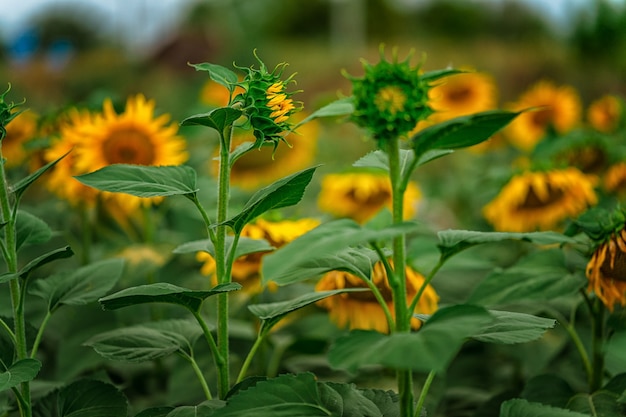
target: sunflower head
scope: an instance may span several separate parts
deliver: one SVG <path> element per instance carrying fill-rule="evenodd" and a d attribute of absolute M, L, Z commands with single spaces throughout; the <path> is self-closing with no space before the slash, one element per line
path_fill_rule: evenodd
<path fill-rule="evenodd" d="M 590 125 L 595 129 L 604 133 L 611 133 L 615 131 L 623 121 L 624 110 L 623 109 L 623 102 L 617 97 L 613 95 L 606 95 L 591 103 L 587 110 L 587 119 Z"/>
<path fill-rule="evenodd" d="M 279 141 L 284 140 L 284 135 L 292 131 L 293 125 L 288 121 L 291 115 L 302 109 L 301 103 L 293 101 L 292 96 L 299 91 L 287 92 L 286 87 L 294 81 L 295 73 L 283 80 L 282 76 L 287 63 L 278 64 L 271 73 L 255 52 L 255 57 L 259 63 L 259 69 L 251 68 L 239 68 L 247 73 L 239 85 L 243 87 L 244 91 L 236 96 L 233 101 L 233 105 L 243 109 L 249 121 L 256 139 L 255 146 L 260 147 L 265 144 L 272 144 L 276 149 Z"/>
<path fill-rule="evenodd" d="M 381 148 L 386 141 L 395 139 L 406 134 L 414 128 L 419 121 L 427 118 L 433 112 L 428 105 L 428 84 L 421 79 L 418 72 L 419 68 L 412 68 L 409 63 L 412 53 L 404 61 L 398 62 L 394 52 L 394 62 L 386 61 L 381 48 L 381 57 L 378 64 L 372 65 L 363 60 L 364 76 L 359 78 L 346 75 L 352 82 L 355 111 L 352 115 L 352 119 L 356 124 L 369 130 Z"/>

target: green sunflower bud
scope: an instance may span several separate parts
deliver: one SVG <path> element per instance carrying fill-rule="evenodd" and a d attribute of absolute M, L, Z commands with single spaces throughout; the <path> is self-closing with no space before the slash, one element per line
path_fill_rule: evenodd
<path fill-rule="evenodd" d="M 385 141 L 393 140 L 410 132 L 420 120 L 427 118 L 433 112 L 428 105 L 428 95 L 429 85 L 419 77 L 419 68 L 412 68 L 409 63 L 412 53 L 402 62 L 397 62 L 397 57 L 395 53 L 393 62 L 386 61 L 381 47 L 381 58 L 379 64 L 371 65 L 363 60 L 365 75 L 361 78 L 345 75 L 352 81 L 355 110 L 352 115 L 352 119 L 356 124 L 369 130 L 381 148 Z"/>
<path fill-rule="evenodd" d="M 572 236 L 578 233 L 584 233 L 593 241 L 595 245 L 599 245 L 609 240 L 611 236 L 621 231 L 626 225 L 626 210 L 620 207 L 617 208 L 612 211 L 599 207 L 594 207 L 588 210 L 575 220 L 571 224 L 565 232 L 565 234 Z"/>
<path fill-rule="evenodd" d="M 12 120 L 22 112 L 13 110 L 22 103 L 16 104 L 12 102 L 10 103 L 6 102 L 5 98 L 11 88 L 10 83 L 8 87 L 4 93 L 0 94 L 0 141 L 3 140 L 6 135 L 6 127 L 9 123 Z"/>

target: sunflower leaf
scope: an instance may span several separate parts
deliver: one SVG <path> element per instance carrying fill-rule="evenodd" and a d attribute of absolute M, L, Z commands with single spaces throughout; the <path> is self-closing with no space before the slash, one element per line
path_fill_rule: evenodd
<path fill-rule="evenodd" d="M 270 210 L 291 206 L 297 204 L 302 198 L 305 190 L 312 179 L 314 173 L 318 166 L 316 166 L 295 173 L 283 178 L 256 192 L 248 201 L 239 214 L 223 223 L 233 229 L 236 234 L 240 234 L 244 226 L 260 215 Z"/>
<path fill-rule="evenodd" d="M 455 254 L 475 245 L 486 243 L 491 243 L 509 240 L 518 240 L 527 241 L 535 244 L 542 245 L 573 243 L 577 242 L 575 239 L 556 232 L 529 232 L 525 233 L 505 232 L 485 232 L 461 230 L 447 230 L 436 233 L 439 239 L 438 247 L 443 259 L 447 259 Z"/>
<path fill-rule="evenodd" d="M 474 290 L 469 297 L 468 303 L 490 306 L 499 306 L 530 301 L 539 302 L 551 300 L 555 298 L 567 296 L 577 292 L 584 285 L 586 280 L 582 272 L 570 272 L 565 266 L 564 252 L 555 248 L 533 252 L 519 260 L 516 264 L 505 270 L 496 270 L 486 277 Z"/>
<path fill-rule="evenodd" d="M 262 264 L 262 281 L 265 286 L 270 281 L 282 285 L 306 279 L 312 276 L 304 271 L 308 270 L 314 275 L 331 269 L 349 269 L 347 265 L 351 260 L 357 260 L 358 271 L 353 268 L 351 272 L 356 273 L 363 270 L 361 266 L 366 259 L 362 256 L 358 257 L 354 255 L 362 249 L 356 250 L 349 248 L 374 242 L 384 241 L 391 238 L 414 231 L 420 226 L 416 223 L 408 222 L 389 226 L 376 230 L 361 226 L 351 219 L 339 219 L 321 225 L 297 238 L 273 252 L 264 256 Z M 301 273 L 297 275 L 292 274 L 295 269 L 299 269 Z M 335 268 L 332 261 L 336 261 Z"/>
<path fill-rule="evenodd" d="M 359 167 L 379 169 L 388 172 L 389 170 L 389 166 L 388 157 L 386 153 L 380 150 L 377 150 L 369 153 L 355 162 L 352 166 Z M 427 151 L 421 155 L 415 166 L 420 166 L 426 163 L 454 152 L 452 149 L 433 149 L 428 151 Z M 400 163 L 402 176 L 407 176 L 411 174 L 409 171 L 413 166 L 414 157 L 414 152 L 411 150 L 402 149 L 400 152 Z"/>
<path fill-rule="evenodd" d="M 229 161 L 231 168 L 235 163 L 238 159 L 251 150 L 256 149 L 255 142 L 244 142 L 239 145 L 231 152 Z"/>
<path fill-rule="evenodd" d="M 458 74 L 465 73 L 469 72 L 469 71 L 451 68 L 444 68 L 446 69 L 435 70 L 426 72 L 420 76 L 421 80 L 428 82 L 436 81 L 437 80 L 446 77 Z"/>
<path fill-rule="evenodd" d="M 198 312 L 204 299 L 211 296 L 226 292 L 238 290 L 242 287 L 237 283 L 229 283 L 217 285 L 210 290 L 204 291 L 195 291 L 180 287 L 167 283 L 156 283 L 128 288 L 102 298 L 99 301 L 103 308 L 107 310 L 113 310 L 129 306 L 146 303 L 151 303 L 155 302 L 175 304 L 183 306 L 193 312 Z"/>
<path fill-rule="evenodd" d="M 42 175 L 48 170 L 58 163 L 62 159 L 72 151 L 69 151 L 64 154 L 55 160 L 48 163 L 31 174 L 14 184 L 13 188 L 13 192 L 15 196 L 16 201 L 19 201 L 24 192 L 28 189 L 28 187 L 32 184 Z"/>
<path fill-rule="evenodd" d="M 535 340 L 541 337 L 547 329 L 554 327 L 556 320 L 534 316 L 529 314 L 505 311 L 501 311 L 489 310 L 489 313 L 495 318 L 494 322 L 490 323 L 484 327 L 477 333 L 472 336 L 473 339 L 483 342 L 509 344 L 523 343 Z"/>
<path fill-rule="evenodd" d="M 243 237 L 241 237 L 237 245 L 234 259 L 253 253 L 260 252 L 271 251 L 276 249 L 263 239 L 254 239 Z M 213 243 L 210 239 L 203 239 L 182 244 L 172 251 L 177 254 L 198 252 L 201 251 L 209 253 L 211 256 L 215 257 L 215 251 Z M 233 242 L 233 236 L 226 236 L 225 249 L 227 254 L 229 252 Z"/>
<path fill-rule="evenodd" d="M 228 107 L 220 107 L 206 113 L 190 116 L 183 120 L 179 125 L 183 126 L 202 125 L 216 130 L 222 136 L 226 127 L 231 125 L 242 116 L 243 112 L 241 110 Z"/>
<path fill-rule="evenodd" d="M 430 150 L 437 149 L 454 149 L 466 147 L 478 144 L 486 140 L 517 117 L 522 112 L 515 112 L 496 110 L 491 110 L 470 115 L 458 117 L 438 124 L 427 127 L 415 134 L 411 139 L 413 149 L 417 157 L 421 158 L 424 153 Z"/>
<path fill-rule="evenodd" d="M 493 318 L 484 308 L 470 305 L 456 305 L 440 309 L 428 319 L 419 332 L 411 333 L 394 333 L 389 335 L 371 331 L 357 330 L 337 339 L 331 347 L 328 357 L 331 366 L 356 372 L 360 367 L 368 365 L 379 365 L 398 370 L 411 370 L 423 372 L 435 371 L 440 372 L 445 370 L 464 342 L 492 322 Z"/>
<path fill-rule="evenodd" d="M 550 406 L 538 403 L 530 402 L 524 399 L 512 399 L 502 403 L 499 417 L 569 417 L 589 417 L 591 414 L 584 414 L 569 410 Z"/>
<path fill-rule="evenodd" d="M 4 391 L 17 386 L 23 382 L 32 381 L 37 375 L 42 365 L 40 361 L 32 358 L 19 360 L 11 365 L 5 372 L 0 373 L 0 392 Z"/>
<path fill-rule="evenodd" d="M 314 119 L 322 117 L 343 116 L 352 114 L 354 111 L 354 101 L 353 97 L 345 97 L 332 102 L 324 106 L 312 113 L 297 124 L 294 128 L 294 130 L 299 126 L 304 124 Z"/>
<path fill-rule="evenodd" d="M 53 250 L 42 255 L 34 259 L 24 266 L 18 273 L 19 277 L 26 279 L 31 272 L 36 269 L 46 264 L 55 260 L 60 259 L 68 258 L 74 255 L 73 251 L 70 246 L 66 246 L 66 247 Z"/>
<path fill-rule="evenodd" d="M 195 194 L 198 190 L 196 183 L 196 171 L 188 166 L 147 166 L 127 164 L 113 164 L 102 168 L 94 172 L 73 177 L 82 183 L 102 191 L 124 193 L 139 197 L 149 198 L 150 197 Z"/>
<path fill-rule="evenodd" d="M 214 81 L 219 84 L 227 88 L 231 93 L 234 91 L 235 85 L 238 81 L 238 77 L 236 73 L 229 69 L 225 67 L 215 64 L 209 63 L 205 63 L 193 64 L 189 63 L 188 65 L 192 66 L 198 71 L 205 71 L 209 73 L 209 77 Z"/>
<path fill-rule="evenodd" d="M 44 243 L 50 240 L 52 236 L 52 232 L 49 226 L 41 219 L 23 210 L 18 210 L 17 214 L 16 229 L 17 238 L 16 239 L 16 250 L 19 250 L 24 245 Z"/>

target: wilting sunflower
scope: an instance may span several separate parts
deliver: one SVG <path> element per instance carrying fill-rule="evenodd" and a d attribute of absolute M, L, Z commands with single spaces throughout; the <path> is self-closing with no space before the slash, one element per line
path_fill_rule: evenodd
<path fill-rule="evenodd" d="M 621 230 L 611 234 L 607 241 L 600 244 L 596 249 L 586 267 L 586 273 L 589 283 L 588 288 L 588 292 L 593 292 L 603 303 L 610 311 L 614 311 L 614 306 L 619 303 L 622 307 L 626 306 L 626 230 L 622 226 Z"/>
<path fill-rule="evenodd" d="M 438 122 L 460 116 L 467 115 L 496 108 L 497 102 L 497 88 L 493 79 L 490 75 L 484 73 L 474 72 L 467 72 L 448 77 L 440 84 L 433 86 L 429 92 L 429 104 L 435 112 L 428 118 Z"/>
<path fill-rule="evenodd" d="M 319 122 L 314 120 L 303 125 L 299 128 L 297 133 L 291 132 L 285 135 L 284 139 L 290 146 L 281 146 L 275 149 L 270 146 L 266 146 L 249 151 L 237 160 L 231 170 L 231 184 L 246 190 L 253 190 L 307 167 L 315 160 L 319 133 Z M 242 131 L 233 136 L 232 143 L 233 149 L 245 142 L 254 142 L 255 138 L 250 131 Z M 211 162 L 212 173 L 217 176 L 219 165 L 215 158 Z M 305 115 L 301 112 L 293 116 L 293 121 L 296 122 L 303 119 Z"/>
<path fill-rule="evenodd" d="M 525 151 L 529 151 L 552 129 L 561 134 L 568 132 L 580 122 L 581 116 L 581 105 L 579 96 L 576 90 L 569 86 L 556 86 L 551 82 L 544 80 L 536 83 L 531 88 L 521 95 L 517 101 L 509 106 L 514 111 L 518 111 L 532 108 L 536 109 L 522 113 L 513 120 L 504 130 L 511 143 L 518 148 Z"/>
<path fill-rule="evenodd" d="M 321 188 L 318 198 L 318 208 L 337 217 L 346 217 L 351 218 L 358 222 L 363 223 L 370 219 L 385 207 L 392 209 L 392 193 L 390 180 L 387 176 L 368 172 L 351 172 L 339 174 L 328 174 L 321 180 Z M 414 182 L 410 182 L 404 196 L 404 218 L 411 218 L 416 214 L 418 201 L 421 197 L 421 193 L 418 187 Z"/>
<path fill-rule="evenodd" d="M 60 122 L 59 129 L 59 136 L 52 140 L 51 146 L 44 152 L 45 162 L 51 162 L 66 154 L 64 158 L 60 160 L 46 176 L 46 187 L 55 194 L 75 206 L 82 205 L 91 207 L 95 204 L 98 191 L 79 182 L 73 176 L 84 173 L 77 170 L 76 155 L 72 150 L 83 140 L 82 128 L 91 124 L 94 116 L 87 110 L 70 109 L 64 116 Z"/>
<path fill-rule="evenodd" d="M 591 103 L 587 111 L 587 120 L 592 127 L 597 130 L 604 133 L 610 133 L 615 131 L 619 125 L 622 117 L 623 109 L 622 103 L 618 97 L 611 95 L 606 95 Z"/>
<path fill-rule="evenodd" d="M 37 124 L 38 116 L 33 112 L 29 110 L 24 110 L 13 118 L 6 128 L 6 135 L 2 141 L 2 156 L 6 159 L 5 166 L 8 168 L 13 168 L 22 165 L 27 159 L 29 155 L 25 145 L 37 135 Z"/>
<path fill-rule="evenodd" d="M 372 293 L 363 291 L 339 294 L 319 301 L 318 305 L 328 310 L 332 321 L 340 327 L 348 327 L 352 329 L 369 329 L 384 333 L 389 333 L 388 323 L 382 308 Z M 324 275 L 315 286 L 316 291 L 323 291 L 348 288 L 368 288 L 362 279 L 350 273 L 341 271 L 333 271 Z M 372 281 L 380 291 L 393 317 L 394 315 L 392 293 L 388 280 L 387 274 L 382 263 L 378 262 L 374 266 L 372 273 Z M 439 298 L 434 288 L 428 285 L 422 294 L 414 312 L 424 314 L 432 314 L 437 310 Z M 424 277 L 409 267 L 405 267 L 407 294 L 407 303 L 410 303 L 421 287 L 424 282 Z M 420 328 L 421 322 L 413 317 L 410 326 L 414 329 Z"/>
<path fill-rule="evenodd" d="M 544 172 L 525 172 L 515 176 L 505 185 L 496 198 L 483 208 L 484 217 L 499 231 L 516 232 L 524 232 L 553 229 L 559 226 L 561 222 L 569 218 L 574 218 L 591 206 L 597 203 L 597 197 L 594 191 L 594 183 L 590 178 L 574 167 L 561 170 L 555 170 Z"/>
<path fill-rule="evenodd" d="M 270 221 L 259 218 L 254 224 L 248 224 L 243 228 L 241 236 L 253 239 L 264 239 L 273 247 L 277 249 L 319 225 L 319 220 L 311 218 L 304 218 L 297 220 Z M 256 252 L 239 258 L 234 262 L 232 270 L 232 281 L 242 284 L 244 292 L 254 294 L 262 291 L 260 279 L 260 271 L 261 259 L 267 252 Z M 213 257 L 205 252 L 199 252 L 195 255 L 197 260 L 204 263 L 200 270 L 203 275 L 211 276 L 214 285 L 218 283 L 215 274 L 215 262 Z"/>
<path fill-rule="evenodd" d="M 80 173 L 91 172 L 112 164 L 127 164 L 157 166 L 164 165 L 180 165 L 188 159 L 185 140 L 177 134 L 178 128 L 176 123 L 170 123 L 170 116 L 166 114 L 155 117 L 155 101 L 146 99 L 143 95 L 139 94 L 133 97 L 128 98 L 124 112 L 117 114 L 110 99 L 105 100 L 102 112 L 78 127 L 82 138 L 76 141 L 75 156 L 76 169 Z M 124 194 L 114 193 L 102 193 L 107 198 L 116 198 L 120 205 L 130 211 L 143 204 L 150 204 L 161 200 L 157 198 L 144 199 Z"/>

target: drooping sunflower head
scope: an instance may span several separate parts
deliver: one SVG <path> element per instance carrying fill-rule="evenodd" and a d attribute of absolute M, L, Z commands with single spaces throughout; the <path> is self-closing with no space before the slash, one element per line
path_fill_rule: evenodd
<path fill-rule="evenodd" d="M 550 230 L 560 227 L 565 220 L 577 217 L 589 207 L 597 204 L 597 197 L 594 188 L 594 181 L 577 169 L 573 168 L 568 169 L 535 172 L 527 171 L 513 177 L 493 200 L 483 208 L 483 215 L 494 227 L 497 231 L 516 232 L 527 232 L 539 230 Z"/>
<path fill-rule="evenodd" d="M 381 56 L 378 64 L 372 65 L 363 60 L 363 65 L 365 73 L 363 77 L 359 78 L 346 75 L 352 82 L 354 103 L 355 109 L 352 115 L 352 119 L 356 124 L 369 130 L 380 147 L 387 141 L 405 135 L 415 127 L 419 121 L 427 118 L 432 111 L 428 104 L 428 84 L 419 77 L 419 68 L 412 68 L 409 62 L 412 54 L 403 61 L 398 63 L 396 55 L 392 62 L 386 60 L 381 49 Z"/>
<path fill-rule="evenodd" d="M 595 208 L 586 212 L 574 223 L 576 227 L 571 229 L 575 232 L 582 231 L 590 238 L 593 244 L 592 248 L 593 252 L 586 268 L 586 275 L 588 279 L 588 286 L 587 291 L 596 295 L 610 311 L 614 310 L 615 305 L 619 303 L 622 307 L 626 306 L 626 212 L 620 208 L 611 211 L 599 208 Z"/>
<path fill-rule="evenodd" d="M 266 144 L 272 144 L 275 150 L 280 140 L 284 142 L 284 135 L 291 131 L 293 126 L 289 121 L 291 115 L 302 109 L 302 104 L 293 100 L 292 96 L 299 91 L 287 91 L 287 86 L 291 83 L 295 83 L 294 74 L 285 79 L 281 79 L 287 63 L 278 64 L 271 73 L 255 53 L 255 56 L 259 63 L 259 70 L 252 67 L 240 69 L 247 73 L 240 85 L 245 91 L 235 97 L 233 101 L 234 106 L 241 107 L 250 122 L 256 142 L 256 147 L 260 147 Z"/>
<path fill-rule="evenodd" d="M 375 330 L 381 333 L 389 333 L 389 326 L 381 305 L 370 291 L 344 293 L 321 300 L 316 304 L 328 310 L 331 320 L 341 327 L 347 327 L 351 329 Z M 348 288 L 368 288 L 362 279 L 352 274 L 342 271 L 332 271 L 323 276 L 316 285 L 316 291 L 323 291 Z M 379 290 L 393 317 L 394 313 L 392 293 L 383 263 L 379 262 L 374 265 L 371 279 Z M 431 314 L 437 310 L 439 297 L 432 286 L 427 285 L 416 306 L 414 313 Z M 405 270 L 407 294 L 407 303 L 410 303 L 424 282 L 424 277 L 413 269 L 407 266 Z M 414 317 L 410 322 L 413 329 L 420 328 L 421 322 Z"/>
<path fill-rule="evenodd" d="M 345 173 L 329 174 L 322 179 L 320 192 L 318 198 L 318 205 L 320 210 L 338 217 L 348 217 L 360 223 L 364 223 L 373 217 L 385 207 L 391 209 L 392 203 L 392 191 L 390 181 L 387 176 L 370 172 L 349 172 Z M 421 193 L 418 187 L 414 182 L 410 182 L 404 195 L 404 218 L 412 218 L 417 210 L 417 205 L 421 197 Z"/>
<path fill-rule="evenodd" d="M 575 127 L 580 122 L 581 116 L 581 105 L 579 96 L 576 90 L 569 86 L 557 86 L 546 79 L 538 82 L 520 96 L 516 102 L 510 105 L 512 110 L 517 111 L 528 109 L 532 109 L 521 114 L 506 127 L 504 131 L 512 144 L 523 151 L 531 151 L 537 143 L 549 133 L 551 129 L 560 134 L 566 133 Z"/>
<path fill-rule="evenodd" d="M 611 95 L 606 95 L 592 102 L 587 109 L 587 119 L 590 125 L 595 129 L 604 133 L 613 133 L 623 121 L 624 117 L 623 103 L 617 96 Z"/>
<path fill-rule="evenodd" d="M 256 222 L 247 225 L 243 228 L 241 236 L 251 239 L 264 240 L 268 242 L 270 246 L 277 249 L 288 243 L 319 225 L 319 220 L 312 218 L 305 218 L 296 220 L 289 220 L 271 221 L 259 218 Z M 256 252 L 241 257 L 234 261 L 232 272 L 232 280 L 242 284 L 244 293 L 253 294 L 263 291 L 260 279 L 260 269 L 262 257 L 269 252 Z M 205 252 L 199 252 L 195 255 L 197 260 L 204 263 L 200 270 L 203 275 L 211 276 L 213 283 L 217 285 L 217 278 L 215 274 L 215 260 L 211 255 Z M 271 282 L 268 286 L 271 289 L 276 287 Z"/>

